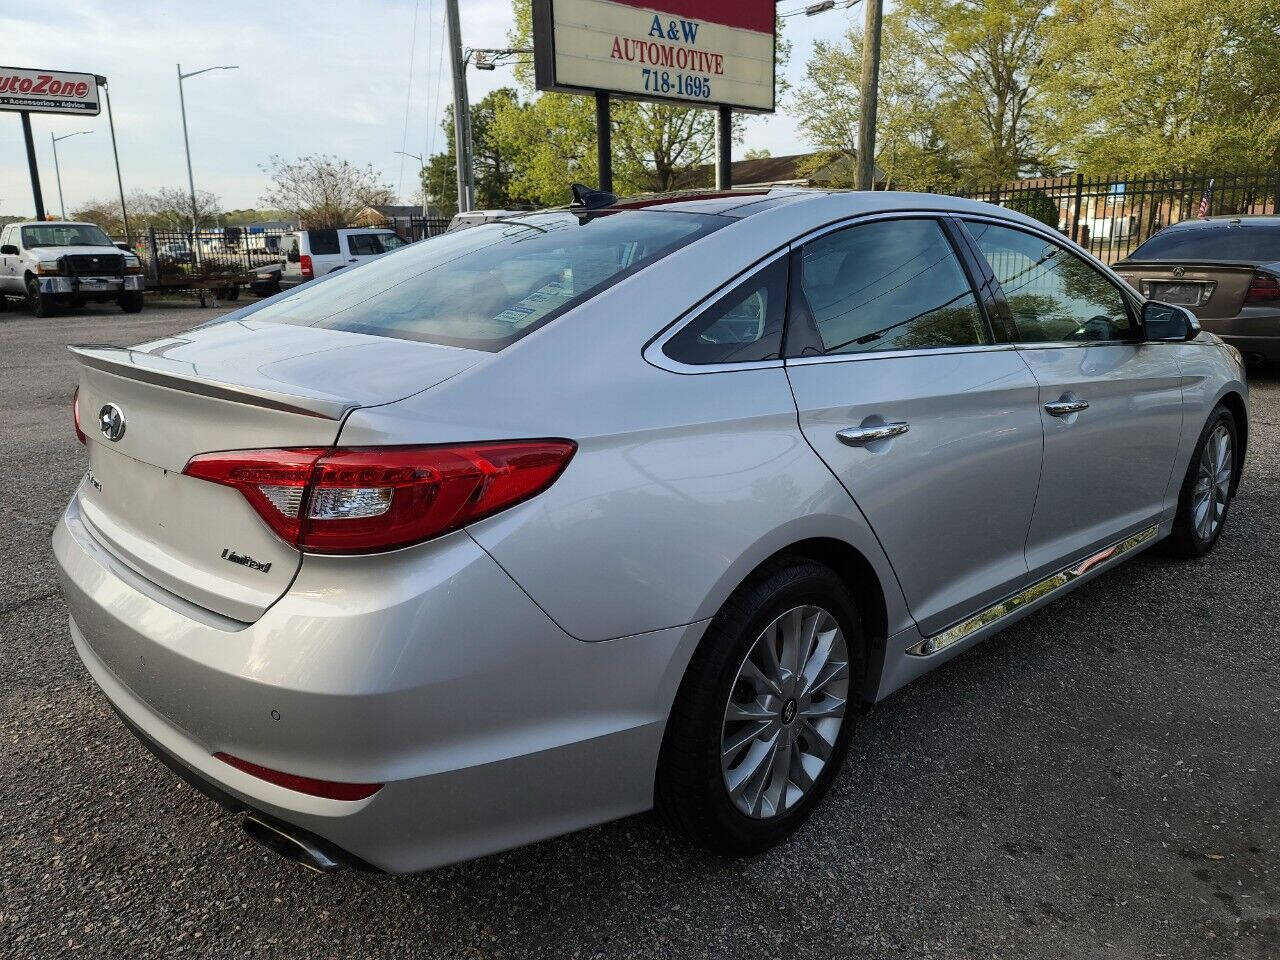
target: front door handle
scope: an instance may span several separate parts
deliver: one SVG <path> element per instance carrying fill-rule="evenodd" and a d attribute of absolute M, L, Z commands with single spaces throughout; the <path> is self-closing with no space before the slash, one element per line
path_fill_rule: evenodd
<path fill-rule="evenodd" d="M 1044 404 L 1044 410 L 1052 416 L 1057 417 L 1063 417 L 1089 409 L 1089 404 L 1086 400 L 1065 398 Z"/>
<path fill-rule="evenodd" d="M 839 441 L 850 446 L 864 446 L 873 442 L 898 436 L 904 434 L 909 431 L 909 424 L 905 422 L 893 422 L 870 426 L 845 428 L 837 431 L 836 436 Z"/>

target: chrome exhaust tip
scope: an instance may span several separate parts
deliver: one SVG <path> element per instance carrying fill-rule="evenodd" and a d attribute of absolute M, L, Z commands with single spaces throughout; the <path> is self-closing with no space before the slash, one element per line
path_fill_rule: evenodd
<path fill-rule="evenodd" d="M 292 862 L 319 873 L 330 873 L 343 869 L 345 865 L 324 849 L 321 845 L 301 831 L 294 831 L 284 824 L 266 821 L 253 814 L 247 814 L 240 824 L 246 835 L 264 847 Z"/>

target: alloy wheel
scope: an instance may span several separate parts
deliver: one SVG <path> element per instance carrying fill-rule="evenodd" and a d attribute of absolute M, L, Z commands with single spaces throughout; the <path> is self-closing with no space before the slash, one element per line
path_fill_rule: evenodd
<path fill-rule="evenodd" d="M 721 762 L 724 784 L 736 809 L 750 817 L 760 819 L 776 816 L 795 806 L 808 793 L 832 756 L 846 711 L 849 685 L 849 658 L 846 640 L 837 620 L 820 606 L 806 605 L 787 610 L 766 627 L 752 645 L 737 672 L 726 707 L 722 729 Z"/>
<path fill-rule="evenodd" d="M 1233 455 L 1231 435 L 1226 425 L 1220 422 L 1206 439 L 1201 452 L 1192 502 L 1192 520 L 1197 537 L 1204 542 L 1212 541 L 1223 521 L 1228 504 L 1233 468 Z"/>

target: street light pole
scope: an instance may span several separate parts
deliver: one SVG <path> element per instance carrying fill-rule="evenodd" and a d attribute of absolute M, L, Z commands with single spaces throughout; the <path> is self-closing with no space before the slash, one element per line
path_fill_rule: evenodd
<path fill-rule="evenodd" d="M 177 66 L 177 71 L 185 150 L 189 184 L 193 234 L 192 241 L 192 252 L 194 258 L 197 245 L 194 234 L 198 227 L 198 220 L 196 196 L 195 192 L 186 116 L 183 83 L 184 79 L 215 70 L 229 70 L 238 69 L 238 66 L 216 66 L 183 74 L 180 62 Z"/>
<path fill-rule="evenodd" d="M 64 221 L 66 218 L 66 213 L 61 180 L 60 175 L 60 169 L 56 143 L 61 140 L 64 140 L 77 135 L 83 135 L 91 133 L 93 131 L 77 131 L 61 136 L 54 136 L 51 131 L 51 143 L 55 167 L 55 177 L 57 183 L 61 217 Z"/>
<path fill-rule="evenodd" d="M 107 78 L 99 75 L 96 79 L 97 83 L 102 87 L 107 108 L 108 120 L 117 177 L 123 225 L 127 244 L 132 247 L 131 231 L 130 231 L 115 134 L 113 117 L 109 92 L 107 85 Z"/>
<path fill-rule="evenodd" d="M 428 215 L 423 174 L 425 171 L 425 162 L 423 156 L 416 154 L 403 151 L 395 151 L 396 154 L 417 160 L 420 165 L 419 189 L 420 197 L 423 201 L 422 206 L 422 214 L 424 218 Z"/>

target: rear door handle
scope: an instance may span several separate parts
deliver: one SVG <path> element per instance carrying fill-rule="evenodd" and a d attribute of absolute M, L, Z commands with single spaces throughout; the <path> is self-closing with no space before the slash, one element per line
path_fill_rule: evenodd
<path fill-rule="evenodd" d="M 1045 403 L 1043 409 L 1053 417 L 1063 417 L 1089 409 L 1089 404 L 1086 400 L 1074 399 L 1061 399 L 1057 401 Z"/>
<path fill-rule="evenodd" d="M 893 422 L 871 426 L 846 428 L 837 431 L 836 436 L 839 441 L 850 446 L 864 446 L 873 442 L 898 436 L 904 434 L 909 431 L 909 424 L 905 422 Z"/>

